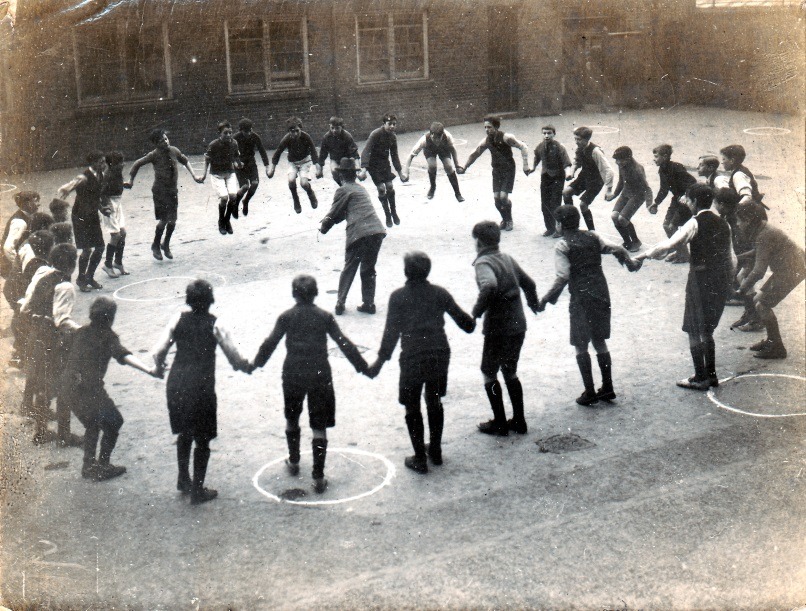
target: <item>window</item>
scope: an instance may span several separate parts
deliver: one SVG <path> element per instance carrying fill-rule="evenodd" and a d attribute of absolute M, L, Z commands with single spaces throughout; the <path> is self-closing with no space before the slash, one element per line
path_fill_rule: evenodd
<path fill-rule="evenodd" d="M 74 47 L 79 105 L 86 105 L 168 99 L 172 97 L 170 62 L 167 23 L 150 25 L 134 20 L 116 23 L 95 24 L 79 26 L 74 32 Z"/>
<path fill-rule="evenodd" d="M 358 79 L 359 83 L 365 83 L 389 81 L 427 79 L 428 74 L 427 14 L 423 12 L 398 12 L 390 14 L 367 14 L 356 16 L 356 23 Z"/>
<path fill-rule="evenodd" d="M 696 0 L 696 8 L 725 8 L 748 7 L 794 7 L 800 4 L 802 0 Z"/>
<path fill-rule="evenodd" d="M 225 33 L 229 92 L 234 94 L 303 88 L 309 86 L 307 39 L 307 25 L 305 19 L 270 21 L 257 20 L 243 21 L 225 21 Z"/>

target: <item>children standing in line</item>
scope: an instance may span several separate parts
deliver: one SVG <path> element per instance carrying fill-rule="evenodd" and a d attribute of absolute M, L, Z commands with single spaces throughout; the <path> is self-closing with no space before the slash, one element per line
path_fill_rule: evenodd
<path fill-rule="evenodd" d="M 632 150 L 625 145 L 614 150 L 613 156 L 619 169 L 619 179 L 615 191 L 605 198 L 608 202 L 618 197 L 611 216 L 615 227 L 624 240 L 624 247 L 631 252 L 637 252 L 642 246 L 631 219 L 644 202 L 648 208 L 652 205 L 652 191 L 648 184 L 643 166 L 634 160 Z"/>
<path fill-rule="evenodd" d="M 442 465 L 441 441 L 444 421 L 444 413 L 440 398 L 446 396 L 450 349 L 444 329 L 444 314 L 449 314 L 463 331 L 470 334 L 475 328 L 475 320 L 460 308 L 447 290 L 429 283 L 427 278 L 431 268 L 431 260 L 424 252 L 414 251 L 404 255 L 404 270 L 407 285 L 391 293 L 383 337 L 377 359 L 366 373 L 371 378 L 377 377 L 385 361 L 390 360 L 399 338 L 401 342 L 400 362 L 399 401 L 405 408 L 405 418 L 414 453 L 404 461 L 407 467 L 419 473 L 428 473 L 427 456 L 434 465 Z M 431 443 L 426 446 L 424 439 L 424 427 L 420 399 L 424 387 Z"/>
<path fill-rule="evenodd" d="M 437 164 L 437 158 L 439 158 L 454 192 L 456 200 L 463 203 L 464 199 L 460 192 L 456 169 L 458 165 L 458 157 L 453 138 L 441 122 L 433 122 L 428 133 L 423 135 L 414 146 L 406 162 L 405 169 L 401 176 L 408 180 L 410 167 L 412 161 L 422 150 L 426 159 L 430 186 L 427 195 L 429 200 L 434 197 L 436 186 Z"/>
<path fill-rule="evenodd" d="M 535 147 L 533 164 L 530 173 L 535 171 L 538 165 L 542 162 L 540 183 L 541 205 L 545 227 L 544 237 L 559 238 L 561 234 L 556 231 L 556 221 L 554 217 L 554 211 L 561 205 L 564 182 L 572 165 L 570 158 L 565 147 L 555 140 L 556 130 L 553 125 L 544 125 L 542 129 L 543 140 Z"/>
<path fill-rule="evenodd" d="M 300 185 L 307 195 L 312 209 L 317 209 L 318 202 L 311 185 L 311 167 L 314 166 L 316 178 L 322 178 L 322 171 L 315 145 L 310 135 L 302 130 L 302 121 L 296 116 L 287 119 L 286 124 L 288 132 L 281 140 L 271 159 L 266 175 L 271 179 L 282 154 L 287 148 L 289 168 L 287 174 L 288 186 L 292 196 L 295 213 L 301 213 L 301 207 L 298 195 L 296 182 L 298 177 Z"/>
<path fill-rule="evenodd" d="M 658 167 L 660 182 L 660 187 L 653 204 L 649 208 L 650 214 L 656 214 L 659 206 L 671 190 L 672 197 L 662 225 L 668 238 L 691 217 L 691 213 L 682 200 L 688 187 L 696 182 L 695 178 L 689 174 L 682 164 L 671 160 L 673 150 L 671 145 L 663 144 L 653 149 L 654 162 Z M 674 252 L 667 257 L 666 261 L 674 263 L 686 263 L 689 259 L 687 247 L 681 246 Z"/>
<path fill-rule="evenodd" d="M 154 180 L 151 188 L 154 207 L 154 213 L 157 223 L 151 249 L 153 257 L 158 260 L 163 260 L 163 252 L 167 258 L 173 259 L 169 243 L 178 218 L 178 164 L 183 165 L 198 184 L 204 182 L 204 177 L 197 177 L 185 155 L 176 147 L 171 145 L 166 132 L 161 129 L 154 129 L 149 136 L 149 140 L 155 147 L 151 152 L 134 162 L 129 173 L 129 179 L 122 185 L 127 189 L 131 189 L 138 171 L 144 164 L 152 163 L 154 171 Z M 116 269 L 123 272 L 122 265 Z"/>
<path fill-rule="evenodd" d="M 76 283 L 82 292 L 89 292 L 93 290 L 99 290 L 104 287 L 94 280 L 94 274 L 103 257 L 104 242 L 100 219 L 100 212 L 103 205 L 102 198 L 103 178 L 107 167 L 104 154 L 98 150 L 87 154 L 86 161 L 89 167 L 81 174 L 68 183 L 59 188 L 57 195 L 60 199 L 65 199 L 69 193 L 75 190 L 76 195 L 71 214 L 75 244 L 81 252 L 78 262 L 78 275 Z"/>
<path fill-rule="evenodd" d="M 477 259 L 473 262 L 479 294 L 471 314 L 475 319 L 484 316 L 483 334 L 484 340 L 481 367 L 485 388 L 493 413 L 493 419 L 479 424 L 480 432 L 491 435 L 506 436 L 510 430 L 524 435 L 527 431 L 524 409 L 523 388 L 517 376 L 517 366 L 527 327 L 520 292 L 524 292 L 528 305 L 533 312 L 537 311 L 538 302 L 535 283 L 520 267 L 512 257 L 499 251 L 500 229 L 493 221 L 483 221 L 474 226 L 472 235 L 476 242 Z M 506 419 L 501 387 L 497 379 L 498 370 L 502 371 L 512 405 L 513 419 Z"/>
<path fill-rule="evenodd" d="M 239 189 L 235 171 L 242 167 L 238 145 L 234 139 L 231 124 L 227 121 L 222 121 L 217 125 L 219 137 L 210 143 L 205 154 L 205 167 L 201 182 L 205 179 L 209 169 L 211 176 L 211 183 L 219 201 L 218 229 L 221 235 L 232 234 L 233 230 L 230 220 L 233 216 L 237 219 L 237 207 L 236 200 Z"/>
<path fill-rule="evenodd" d="M 517 139 L 514 135 L 504 132 L 500 129 L 501 122 L 499 118 L 494 116 L 486 116 L 484 120 L 484 128 L 487 135 L 471 154 L 465 164 L 457 168 L 458 174 L 463 174 L 485 150 L 489 150 L 491 155 L 493 190 L 495 205 L 502 218 L 500 228 L 510 232 L 514 227 L 512 215 L 512 203 L 509 196 L 513 191 L 516 172 L 516 168 L 512 148 L 518 148 L 522 154 L 524 174 L 528 176 L 530 172 L 529 165 L 529 151 L 527 145 Z"/>
<path fill-rule="evenodd" d="M 91 304 L 89 314 L 90 322 L 76 331 L 60 384 L 59 403 L 72 411 L 85 427 L 83 464 L 81 473 L 83 478 L 101 481 L 120 476 L 126 472 L 126 467 L 111 464 L 110 459 L 116 444 L 120 429 L 125 421 L 106 391 L 103 380 L 112 357 L 122 365 L 128 365 L 155 377 L 162 377 L 156 367 L 148 367 L 121 345 L 119 338 L 112 329 L 117 307 L 112 299 L 100 296 Z M 100 452 L 95 456 L 100 436 Z"/>
<path fill-rule="evenodd" d="M 103 269 L 110 278 L 117 278 L 121 275 L 129 275 L 122 263 L 123 252 L 126 238 L 125 217 L 121 201 L 121 197 L 124 189 L 123 168 L 124 157 L 120 151 L 107 153 L 106 158 L 108 169 L 104 177 L 102 197 L 104 206 L 101 211 L 103 227 L 110 233 L 110 239 L 106 249 L 106 256 Z"/>
<path fill-rule="evenodd" d="M 726 222 L 711 210 L 713 199 L 713 190 L 706 185 L 698 183 L 689 187 L 685 197 L 693 216 L 668 239 L 657 244 L 643 254 L 637 257 L 638 261 L 648 258 L 660 259 L 680 244 L 688 244 L 690 248 L 690 267 L 686 287 L 685 310 L 682 330 L 688 334 L 689 344 L 695 372 L 693 376 L 679 381 L 677 385 L 684 388 L 703 391 L 719 384 L 716 370 L 714 332 L 720 320 L 728 294 L 733 269 L 730 230 Z"/>
<path fill-rule="evenodd" d="M 558 208 L 555 212 L 557 228 L 563 236 L 555 247 L 556 278 L 554 283 L 538 303 L 538 310 L 543 311 L 547 302 L 555 304 L 567 284 L 571 295 L 569 306 L 570 322 L 570 343 L 575 347 L 577 364 L 583 380 L 584 392 L 575 400 L 579 405 L 588 406 L 600 400 L 611 401 L 616 398 L 612 382 L 612 362 L 606 340 L 610 338 L 611 303 L 608 286 L 601 264 L 601 254 L 612 254 L 631 271 L 637 271 L 642 265 L 633 260 L 622 246 L 612 243 L 593 231 L 579 231 L 580 213 L 575 207 L 566 205 Z M 602 386 L 596 391 L 593 379 L 592 364 L 588 349 L 589 342 L 593 344 L 601 374 Z"/>
<path fill-rule="evenodd" d="M 385 214 L 386 226 L 390 228 L 393 224 L 399 225 L 400 221 L 396 208 L 396 197 L 393 182 L 396 175 L 391 171 L 390 160 L 402 182 L 405 182 L 399 157 L 396 134 L 397 117 L 387 112 L 382 119 L 383 125 L 370 133 L 361 155 L 361 168 L 368 172 L 378 191 L 378 197 Z"/>
<path fill-rule="evenodd" d="M 237 220 L 239 202 L 243 202 L 243 215 L 248 217 L 249 203 L 256 192 L 259 184 L 259 174 L 255 157 L 256 151 L 260 156 L 268 175 L 269 160 L 260 136 L 252 131 L 253 123 L 249 118 L 242 118 L 238 124 L 239 131 L 233 137 L 238 145 L 243 166 L 236 171 L 237 178 L 240 188 L 236 200 L 236 204 L 232 214 Z"/>
<path fill-rule="evenodd" d="M 756 310 L 767 333 L 767 337 L 749 348 L 756 353 L 755 357 L 761 359 L 786 359 L 787 352 L 782 340 L 777 319 L 773 309 L 806 278 L 806 263 L 804 259 L 804 250 L 779 228 L 768 225 L 762 204 L 754 202 L 749 204 L 740 205 L 737 212 L 737 222 L 739 229 L 751 242 L 755 251 L 753 267 L 742 281 L 738 292 L 743 295 L 752 295 L 753 286 L 763 278 L 768 268 L 772 271 L 772 274 L 753 296 L 753 302 Z"/>
<path fill-rule="evenodd" d="M 220 345 L 233 369 L 252 373 L 247 361 L 241 356 L 226 330 L 209 310 L 214 301 L 212 285 L 203 280 L 195 280 L 186 287 L 186 303 L 189 309 L 178 312 L 171 320 L 152 351 L 153 358 L 159 372 L 164 370 L 166 358 L 171 346 L 176 343 L 176 353 L 166 385 L 167 400 L 171 431 L 177 435 L 178 489 L 182 494 L 191 494 L 191 504 L 205 503 L 217 497 L 217 491 L 203 487 L 210 455 L 209 442 L 217 436 L 217 399 L 215 388 L 216 347 Z M 195 441 L 193 479 L 189 470 L 191 449 Z"/>
<path fill-rule="evenodd" d="M 299 275 L 292 281 L 292 295 L 296 302 L 295 306 L 280 315 L 271 334 L 262 343 L 252 363 L 252 368 L 261 367 L 265 365 L 284 336 L 286 336 L 286 356 L 283 366 L 282 381 L 284 398 L 286 426 L 286 436 L 289 454 L 286 464 L 290 474 L 296 476 L 299 472 L 301 431 L 299 425 L 304 399 L 308 398 L 309 423 L 313 434 L 312 444 L 313 462 L 312 476 L 314 490 L 318 493 L 324 492 L 327 487 L 324 471 L 328 443 L 326 429 L 335 427 L 335 396 L 331 371 L 328 360 L 327 337 L 331 336 L 358 373 L 367 372 L 367 364 L 356 347 L 341 331 L 333 315 L 314 305 L 314 300 L 318 293 L 316 279 L 307 275 Z"/>
<path fill-rule="evenodd" d="M 323 137 L 321 142 L 318 163 L 323 168 L 329 157 L 331 174 L 334 181 L 341 187 L 342 181 L 338 167 L 342 158 L 355 159 L 356 169 L 360 166 L 360 156 L 358 152 L 358 147 L 350 133 L 343 128 L 344 120 L 340 117 L 334 116 L 329 119 L 329 130 Z M 359 178 L 363 180 L 365 176 Z"/>
<path fill-rule="evenodd" d="M 577 147 L 574 162 L 566 181 L 571 181 L 563 191 L 563 200 L 566 205 L 573 205 L 573 195 L 580 196 L 580 211 L 588 230 L 595 229 L 592 214 L 588 209 L 604 186 L 606 199 L 611 195 L 613 180 L 613 171 L 602 150 L 599 146 L 591 142 L 593 132 L 590 128 L 582 126 L 575 129 L 573 133 Z M 578 169 L 578 175 L 573 178 Z"/>

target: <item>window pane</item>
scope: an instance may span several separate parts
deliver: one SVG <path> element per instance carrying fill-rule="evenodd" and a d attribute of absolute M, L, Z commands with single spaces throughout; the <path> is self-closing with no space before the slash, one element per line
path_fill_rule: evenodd
<path fill-rule="evenodd" d="M 384 16 L 361 16 L 358 21 L 359 53 L 359 81 L 365 82 L 391 79 L 389 53 L 389 33 L 388 18 Z"/>
<path fill-rule="evenodd" d="M 289 88 L 305 86 L 303 33 L 301 21 L 290 21 L 286 22 L 271 22 L 269 27 L 270 63 L 270 80 L 272 88 Z"/>
<path fill-rule="evenodd" d="M 394 18 L 395 62 L 395 78 L 422 78 L 424 74 L 424 34 L 422 16 L 418 14 L 396 14 Z"/>
<path fill-rule="evenodd" d="M 143 25 L 138 22 L 127 27 L 125 31 L 124 42 L 125 46 L 124 53 L 128 99 L 140 99 L 166 96 L 167 93 L 162 25 L 150 26 Z"/>
<path fill-rule="evenodd" d="M 80 79 L 81 99 L 107 99 L 124 98 L 126 85 L 125 78 L 122 68 L 122 53 L 116 28 L 105 25 L 93 25 L 80 27 L 76 33 L 77 54 Z"/>
<path fill-rule="evenodd" d="M 266 86 L 264 67 L 263 30 L 262 21 L 257 20 L 247 23 L 227 23 L 228 28 L 231 80 L 232 91 L 240 92 L 265 90 Z"/>

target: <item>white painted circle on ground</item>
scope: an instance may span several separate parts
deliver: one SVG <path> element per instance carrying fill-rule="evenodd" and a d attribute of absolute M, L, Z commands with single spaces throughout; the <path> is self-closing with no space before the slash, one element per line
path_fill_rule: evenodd
<path fill-rule="evenodd" d="M 715 395 L 713 389 L 710 389 L 707 394 L 708 398 L 719 407 L 729 411 L 745 415 L 762 418 L 782 418 L 800 416 L 806 416 L 806 412 L 801 412 L 785 414 L 769 414 L 747 411 L 727 404 L 719 400 Z M 806 382 L 806 378 L 798 375 L 774 373 L 758 373 L 756 374 L 740 374 L 720 381 L 720 387 L 727 382 L 748 378 L 783 378 L 797 380 L 802 382 Z"/>
<path fill-rule="evenodd" d="M 785 135 L 792 132 L 790 129 L 770 126 L 762 126 L 760 127 L 753 127 L 742 130 L 744 133 L 752 135 L 767 136 Z"/>
<path fill-rule="evenodd" d="M 284 499 L 264 489 L 259 482 L 260 476 L 268 469 L 273 466 L 284 462 L 285 457 L 273 460 L 259 469 L 252 479 L 253 486 L 264 496 L 276 502 L 307 506 L 320 506 L 346 503 L 372 495 L 390 483 L 397 472 L 392 462 L 383 455 L 354 448 L 332 448 L 328 450 L 328 455 L 341 454 L 349 454 L 371 458 L 381 461 L 386 467 L 386 473 L 382 481 L 371 489 L 362 493 L 345 498 L 310 501 Z M 312 451 L 302 451 L 302 455 L 312 454 Z"/>
<path fill-rule="evenodd" d="M 0 183 L 0 194 L 3 194 L 12 192 L 17 189 L 17 186 L 9 183 Z"/>
<path fill-rule="evenodd" d="M 209 281 L 210 277 L 214 276 L 221 279 L 220 284 L 226 284 L 226 280 L 223 275 L 212 272 L 201 271 L 197 276 L 165 276 L 146 279 L 127 284 L 117 289 L 113 294 L 113 298 L 121 301 L 134 302 L 159 302 L 185 298 L 186 282 L 201 279 L 205 279 Z M 126 297 L 120 294 L 128 289 L 148 283 L 161 283 L 170 287 L 174 280 L 178 280 L 182 281 L 180 287 L 173 287 L 173 293 L 163 297 Z"/>
<path fill-rule="evenodd" d="M 593 128 L 593 134 L 612 134 L 617 133 L 621 130 L 617 127 L 605 126 L 598 126 Z"/>

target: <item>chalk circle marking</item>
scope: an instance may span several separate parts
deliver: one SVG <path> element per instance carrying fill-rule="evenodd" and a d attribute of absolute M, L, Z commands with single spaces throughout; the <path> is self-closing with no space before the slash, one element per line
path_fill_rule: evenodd
<path fill-rule="evenodd" d="M 708 398 L 717 406 L 726 410 L 745 415 L 761 418 L 781 418 L 801 416 L 806 416 L 806 412 L 793 413 L 789 414 L 761 414 L 740 409 L 724 403 L 717 399 L 712 388 L 707 393 Z M 742 374 L 730 377 L 720 381 L 720 385 L 730 381 L 746 378 L 768 377 L 771 378 L 784 378 L 802 381 L 806 381 L 805 377 L 791 374 L 769 373 L 758 373 L 756 374 Z"/>
<path fill-rule="evenodd" d="M 616 127 L 606 126 L 598 126 L 593 128 L 593 132 L 596 134 L 612 134 L 620 132 L 620 129 Z"/>
<path fill-rule="evenodd" d="M 132 287 L 155 281 L 166 280 L 186 280 L 191 281 L 196 280 L 203 276 L 216 276 L 222 279 L 222 284 L 226 284 L 226 279 L 223 275 L 212 272 L 205 272 L 197 276 L 165 276 L 146 279 L 127 284 L 115 290 L 112 297 L 120 301 L 144 303 L 147 302 L 157 302 L 168 301 L 181 298 L 181 296 L 172 296 L 148 298 L 137 298 L 123 297 L 120 293 Z"/>
<path fill-rule="evenodd" d="M 341 504 L 353 501 L 372 495 L 389 484 L 396 473 L 396 469 L 393 463 L 383 455 L 355 448 L 332 448 L 327 452 L 331 455 L 336 454 L 349 454 L 377 459 L 381 461 L 386 467 L 386 473 L 383 480 L 379 484 L 367 491 L 347 498 L 311 501 L 287 499 L 282 498 L 265 490 L 259 483 L 260 477 L 267 469 L 284 461 L 285 457 L 273 460 L 259 469 L 252 479 L 253 486 L 264 496 L 279 503 L 307 506 L 320 506 Z M 312 454 L 311 450 L 300 454 Z"/>
<path fill-rule="evenodd" d="M 762 126 L 760 127 L 753 127 L 744 129 L 743 132 L 750 135 L 767 136 L 785 135 L 792 132 L 790 129 L 770 126 Z"/>
<path fill-rule="evenodd" d="M 0 194 L 3 194 L 12 192 L 16 190 L 18 186 L 8 183 L 0 183 Z"/>

